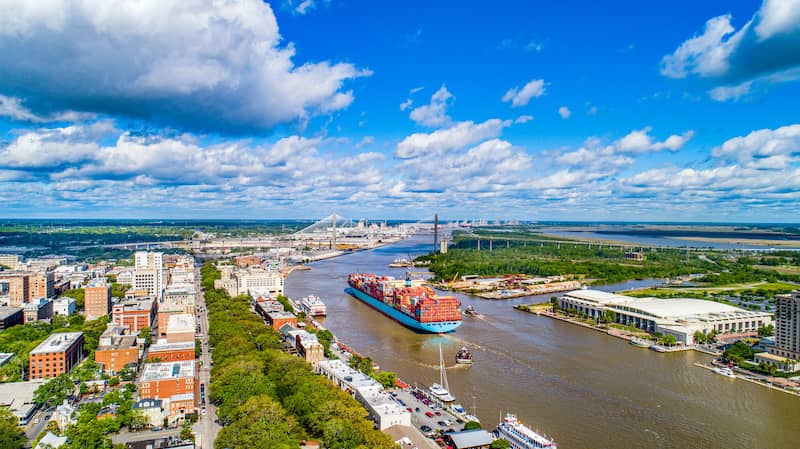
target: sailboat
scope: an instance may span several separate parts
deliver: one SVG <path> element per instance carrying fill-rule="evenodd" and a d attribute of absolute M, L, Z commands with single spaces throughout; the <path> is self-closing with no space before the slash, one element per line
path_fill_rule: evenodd
<path fill-rule="evenodd" d="M 442 352 L 441 343 L 439 346 L 439 361 L 440 379 L 439 383 L 434 383 L 429 390 L 436 398 L 446 403 L 454 402 L 455 398 L 449 391 L 449 387 L 447 379 L 445 366 Z"/>

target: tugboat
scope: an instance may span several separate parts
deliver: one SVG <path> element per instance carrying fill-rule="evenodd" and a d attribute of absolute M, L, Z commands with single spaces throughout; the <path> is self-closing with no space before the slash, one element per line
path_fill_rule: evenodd
<path fill-rule="evenodd" d="M 473 359 L 472 355 L 466 347 L 461 347 L 456 356 L 456 363 L 461 364 L 473 364 Z"/>
<path fill-rule="evenodd" d="M 464 313 L 465 314 L 473 316 L 480 317 L 481 315 L 480 313 L 476 311 L 472 305 L 469 305 L 465 308 Z"/>

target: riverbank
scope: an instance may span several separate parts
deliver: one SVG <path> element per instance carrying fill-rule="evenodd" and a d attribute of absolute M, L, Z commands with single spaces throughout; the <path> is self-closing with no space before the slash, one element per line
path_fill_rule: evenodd
<path fill-rule="evenodd" d="M 800 397 L 800 392 L 792 390 L 790 390 L 780 386 L 776 386 L 775 383 L 777 378 L 773 378 L 762 376 L 757 376 L 751 372 L 738 367 L 734 367 L 733 370 L 737 374 L 736 379 L 740 379 L 764 387 L 777 391 L 798 397 Z M 700 363 L 694 363 L 694 366 L 700 367 L 708 370 L 713 371 L 715 367 L 711 365 Z"/>
<path fill-rule="evenodd" d="M 570 317 L 552 311 L 552 306 L 547 303 L 540 303 L 538 304 L 521 304 L 514 307 L 516 309 L 525 312 L 547 317 L 572 324 L 603 333 L 610 336 L 631 342 L 637 338 L 641 341 L 646 340 L 650 343 L 647 347 L 654 351 L 662 353 L 668 353 L 695 350 L 694 346 L 685 346 L 681 345 L 667 346 L 650 341 L 651 336 L 645 332 L 635 332 L 605 324 L 601 325 L 594 324 L 582 319 Z"/>

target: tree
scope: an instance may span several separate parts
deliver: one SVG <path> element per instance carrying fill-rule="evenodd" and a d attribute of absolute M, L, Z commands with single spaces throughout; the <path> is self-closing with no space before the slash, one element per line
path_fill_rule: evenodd
<path fill-rule="evenodd" d="M 475 421 L 469 421 L 464 424 L 464 426 L 463 430 L 477 430 L 482 428 L 481 424 L 479 422 Z"/>
<path fill-rule="evenodd" d="M 141 338 L 145 339 L 145 346 L 150 346 L 150 345 L 152 341 L 152 331 L 150 327 L 145 327 L 140 330 L 138 337 Z"/>
<path fill-rule="evenodd" d="M 181 430 L 180 434 L 180 438 L 183 440 L 194 440 L 194 436 L 192 430 L 190 422 L 186 422 Z"/>
<path fill-rule="evenodd" d="M 760 327 L 758 330 L 758 335 L 761 337 L 765 337 L 774 336 L 774 325 L 772 324 L 768 324 L 770 325 Z"/>
<path fill-rule="evenodd" d="M 24 434 L 17 425 L 17 419 L 6 407 L 0 407 L 0 449 L 22 449 L 27 439 Z"/>
<path fill-rule="evenodd" d="M 696 343 L 700 343 L 701 344 L 706 342 L 707 338 L 706 334 L 699 330 L 694 333 L 693 338 Z"/>
<path fill-rule="evenodd" d="M 48 406 L 50 406 L 62 403 L 74 390 L 74 386 L 72 382 L 66 374 L 61 374 L 38 387 L 34 393 L 33 401 L 38 404 Z"/>
<path fill-rule="evenodd" d="M 507 440 L 503 439 L 498 439 L 493 441 L 491 445 L 491 449 L 508 449 L 510 448 L 510 444 Z"/>
<path fill-rule="evenodd" d="M 395 387 L 396 377 L 396 373 L 389 371 L 382 371 L 376 374 L 375 374 L 374 378 L 385 388 L 391 388 Z"/>
<path fill-rule="evenodd" d="M 671 334 L 665 334 L 660 340 L 662 344 L 667 346 L 671 346 L 676 345 L 677 341 L 675 336 Z"/>

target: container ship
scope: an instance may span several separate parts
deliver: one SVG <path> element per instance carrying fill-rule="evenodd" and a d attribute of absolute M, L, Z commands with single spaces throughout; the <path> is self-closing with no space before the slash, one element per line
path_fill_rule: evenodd
<path fill-rule="evenodd" d="M 349 288 L 345 289 L 347 293 L 364 302 L 391 318 L 413 330 L 426 333 L 444 333 L 451 332 L 462 324 L 459 299 L 451 296 L 439 296 L 431 289 L 423 285 L 424 281 L 407 279 L 403 281 L 389 276 L 380 276 L 373 274 L 349 274 L 348 279 Z"/>

